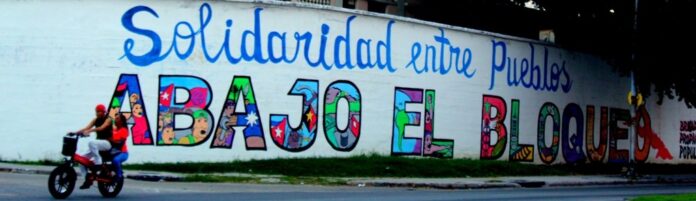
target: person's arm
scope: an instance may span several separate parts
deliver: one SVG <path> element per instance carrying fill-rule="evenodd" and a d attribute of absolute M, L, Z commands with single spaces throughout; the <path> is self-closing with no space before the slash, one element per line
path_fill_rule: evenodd
<path fill-rule="evenodd" d="M 97 131 L 102 131 L 106 129 L 110 126 L 111 126 L 111 119 L 109 116 L 103 123 L 103 124 L 98 127 L 90 129 L 88 129 L 85 133 L 87 137 L 89 134 L 89 133 Z"/>
<path fill-rule="evenodd" d="M 87 131 L 88 131 L 93 127 L 95 126 L 96 118 L 94 118 L 94 119 L 89 122 L 91 123 L 89 123 L 83 128 L 76 132 L 80 133 L 83 133 L 89 135 Z"/>

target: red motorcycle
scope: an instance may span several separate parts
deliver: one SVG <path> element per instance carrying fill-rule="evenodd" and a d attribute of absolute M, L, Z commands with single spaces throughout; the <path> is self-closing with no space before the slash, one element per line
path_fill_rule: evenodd
<path fill-rule="evenodd" d="M 79 138 L 84 137 L 81 133 L 68 133 L 63 139 L 62 155 L 64 155 L 64 163 L 55 168 L 50 174 L 48 181 L 48 189 L 51 195 L 57 199 L 66 199 L 72 192 L 76 184 L 77 174 L 73 166 L 77 163 L 85 166 L 88 170 L 88 175 L 87 179 L 97 182 L 98 189 L 103 197 L 116 197 L 120 192 L 124 183 L 123 178 L 118 178 L 116 170 L 113 166 L 111 161 L 117 153 L 111 153 L 111 151 L 100 151 L 103 163 L 100 167 L 96 167 L 90 159 L 75 153 Z"/>

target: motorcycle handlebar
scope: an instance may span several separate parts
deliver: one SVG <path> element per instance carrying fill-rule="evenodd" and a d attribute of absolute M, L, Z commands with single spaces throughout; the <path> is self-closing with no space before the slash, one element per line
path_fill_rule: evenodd
<path fill-rule="evenodd" d="M 75 136 L 80 137 L 85 137 L 85 135 L 83 133 L 79 132 L 70 132 L 66 134 L 66 136 L 70 136 L 71 137 Z"/>

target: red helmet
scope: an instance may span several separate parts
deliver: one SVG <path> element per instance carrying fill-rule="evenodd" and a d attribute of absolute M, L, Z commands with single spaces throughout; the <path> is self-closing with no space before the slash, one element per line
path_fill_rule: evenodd
<path fill-rule="evenodd" d="M 96 112 L 106 112 L 106 107 L 102 104 L 98 104 L 95 109 Z"/>

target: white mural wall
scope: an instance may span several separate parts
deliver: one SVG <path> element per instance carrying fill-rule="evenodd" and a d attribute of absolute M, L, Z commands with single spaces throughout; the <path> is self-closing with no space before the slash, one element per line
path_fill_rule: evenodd
<path fill-rule="evenodd" d="M 0 160 L 35 160 L 60 158 L 62 135 L 84 127 L 94 116 L 93 106 L 100 103 L 107 105 L 111 116 L 120 111 L 129 117 L 132 138 L 128 143 L 131 162 L 222 161 L 284 157 L 328 157 L 375 153 L 396 156 L 491 159 L 530 162 L 542 164 L 603 162 L 622 163 L 629 158 L 629 135 L 637 136 L 636 160 L 657 163 L 694 163 L 696 109 L 686 109 L 684 103 L 671 101 L 656 106 L 654 98 L 647 101 L 638 130 L 623 124 L 636 113 L 626 101 L 630 80 L 613 72 L 611 67 L 598 58 L 530 40 L 385 15 L 333 8 L 275 2 L 219 1 L 62 1 L 2 1 L 0 5 L 0 58 L 0 137 Z M 81 140 L 79 151 L 86 151 L 86 140 Z"/>

